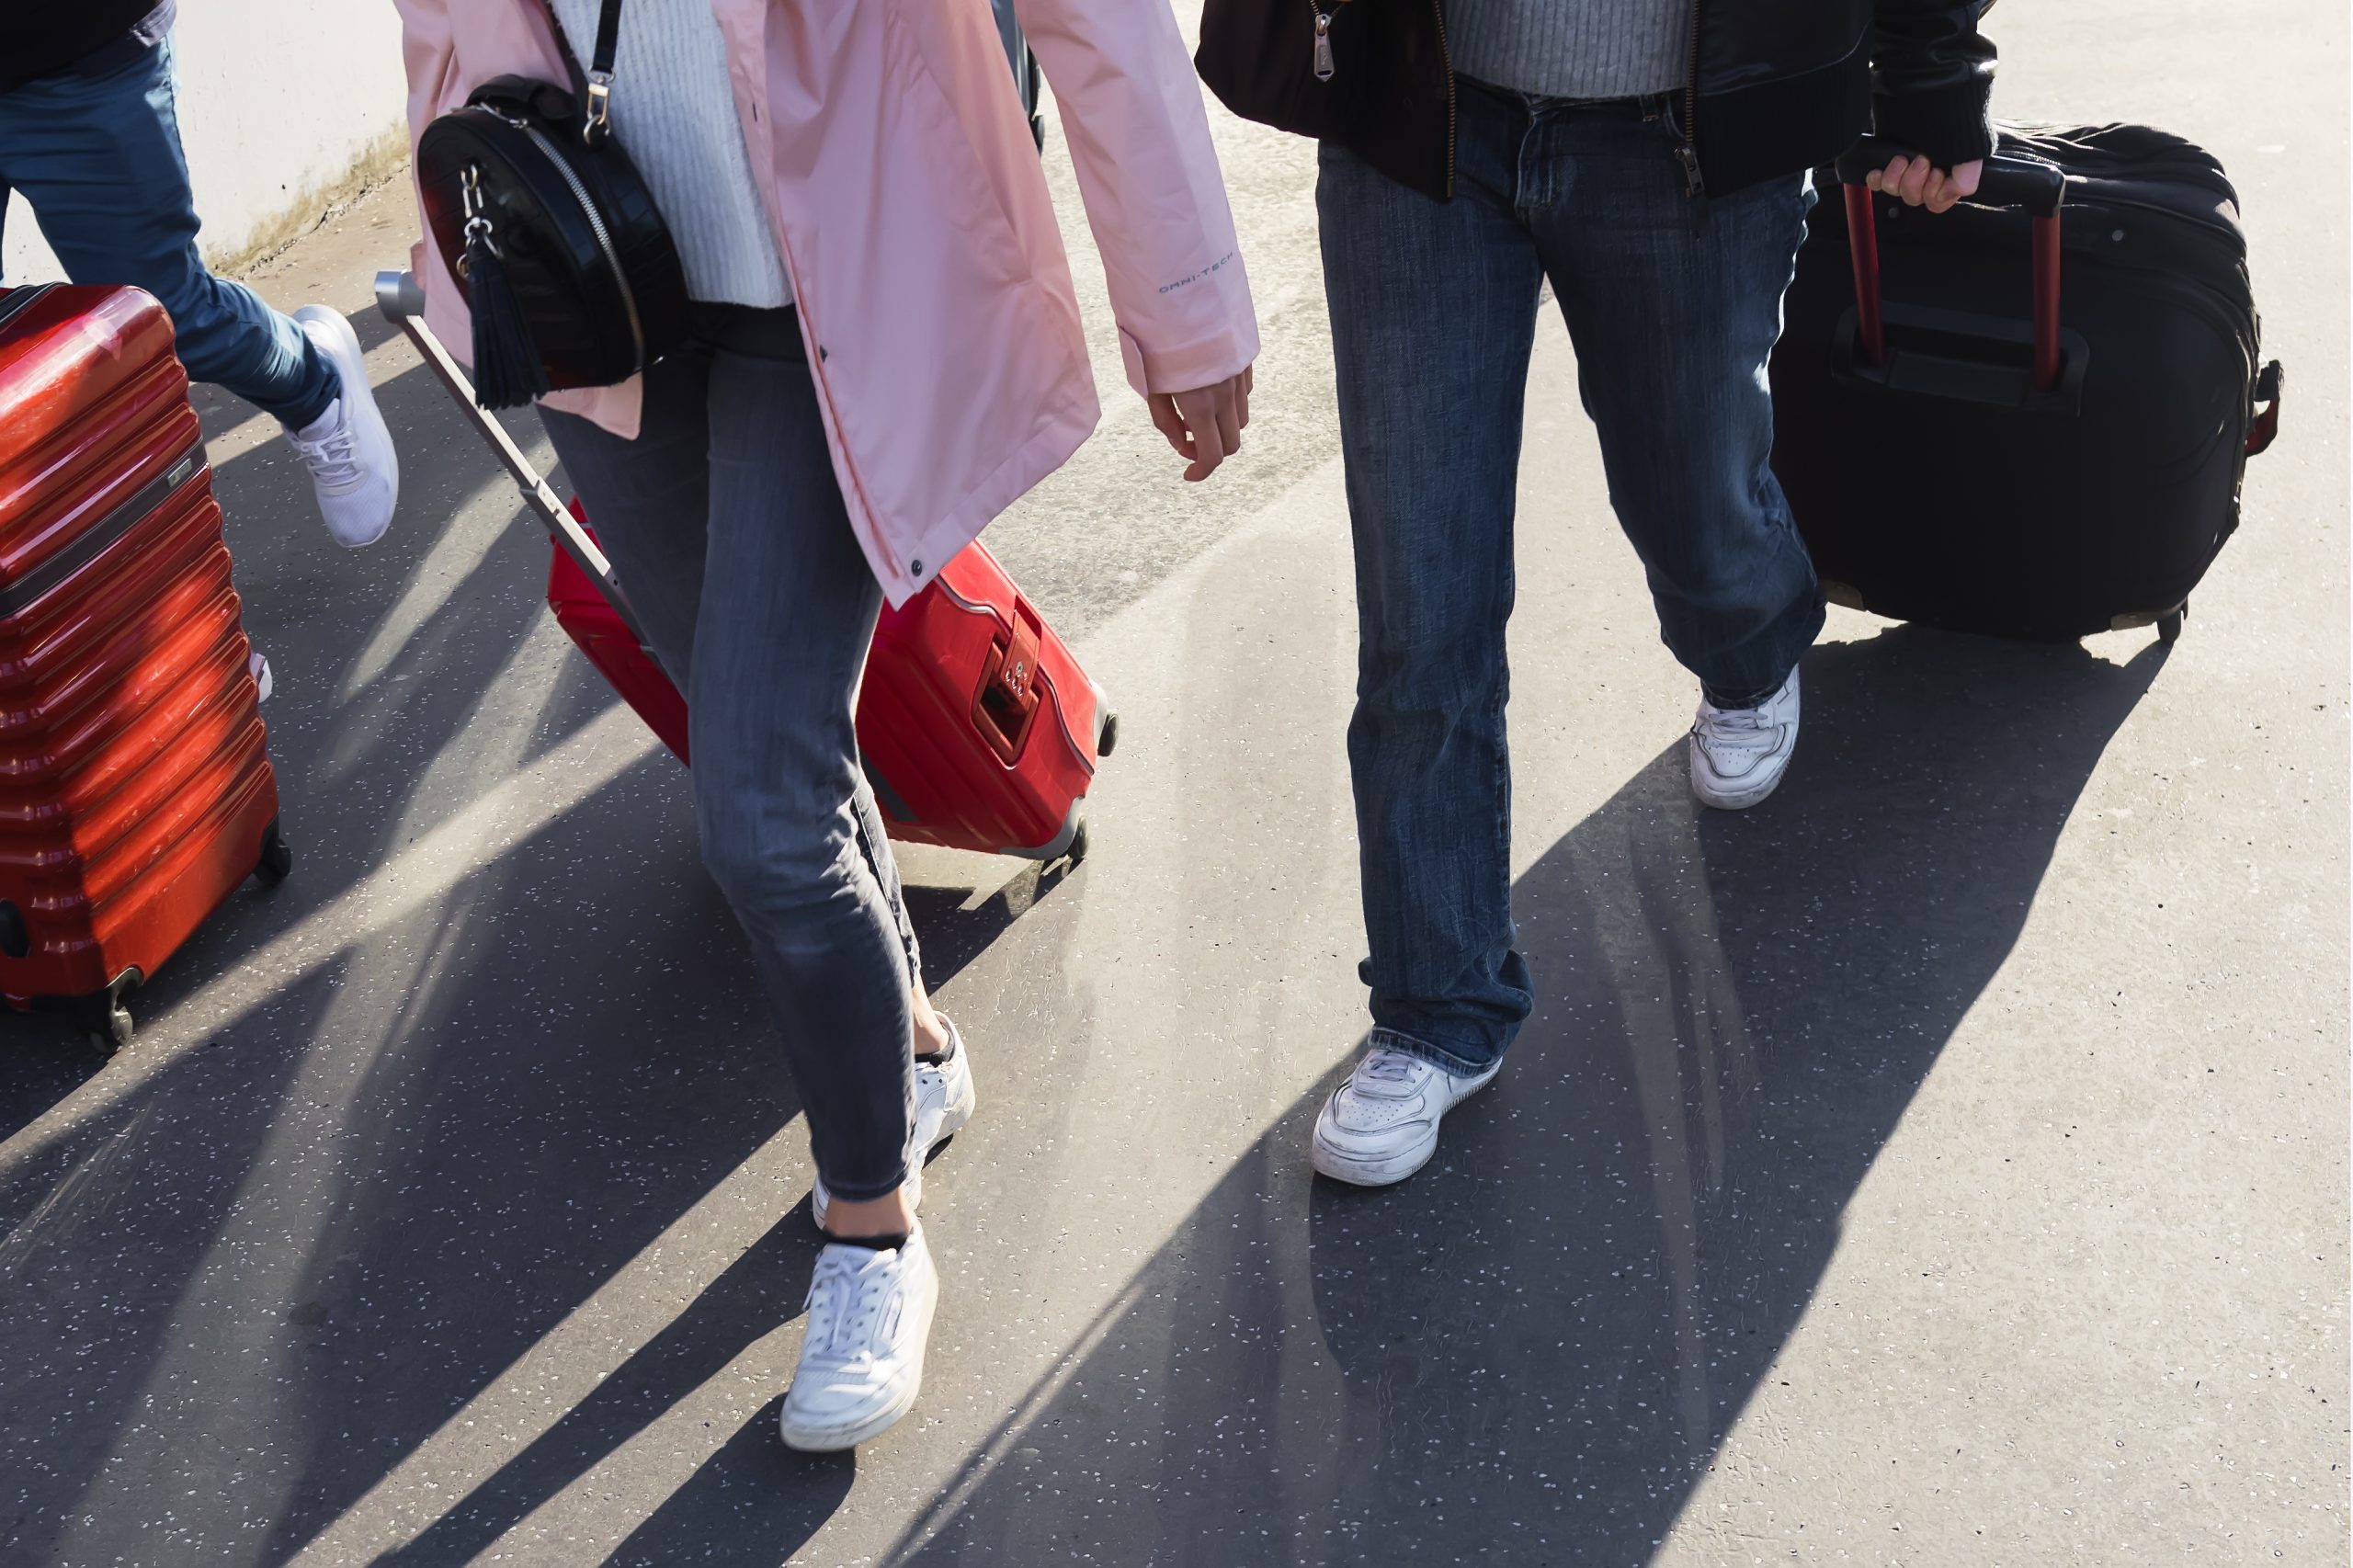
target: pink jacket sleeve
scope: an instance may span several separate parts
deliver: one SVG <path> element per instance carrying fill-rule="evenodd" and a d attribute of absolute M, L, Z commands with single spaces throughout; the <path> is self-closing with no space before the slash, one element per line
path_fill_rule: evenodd
<path fill-rule="evenodd" d="M 463 102 L 464 88 L 457 79 L 456 48 L 447 0 L 393 0 L 403 24 L 403 54 L 408 86 L 406 111 L 412 161 L 422 131 L 436 117 Z M 469 358 L 470 332 L 457 289 L 426 228 L 421 203 L 417 212 L 419 240 L 412 246 L 410 267 L 427 295 L 426 323 L 462 361 Z"/>
<path fill-rule="evenodd" d="M 1253 362 L 1260 347 L 1250 293 L 1199 88 L 1168 0 L 1016 0 L 1017 15 L 1056 96 L 1087 216 L 1102 256 L 1129 380 L 1140 393 L 1187 391 L 1231 377 Z"/>

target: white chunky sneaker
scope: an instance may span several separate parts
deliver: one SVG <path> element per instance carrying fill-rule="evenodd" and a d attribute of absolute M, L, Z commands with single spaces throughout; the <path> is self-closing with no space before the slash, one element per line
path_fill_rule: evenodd
<path fill-rule="evenodd" d="M 1332 1178 L 1359 1186 L 1385 1186 L 1406 1178 L 1426 1165 L 1437 1150 L 1440 1119 L 1449 1110 L 1493 1081 L 1501 1063 L 1473 1076 L 1454 1074 L 1414 1054 L 1379 1047 L 1369 1051 L 1329 1099 L 1318 1118 L 1313 1142 L 1313 1169 Z"/>
<path fill-rule="evenodd" d="M 847 1449 L 881 1435 L 911 1409 L 920 1389 L 927 1338 L 937 1307 L 939 1281 L 919 1226 L 900 1247 L 881 1251 L 843 1242 L 827 1244 L 819 1255 L 807 1301 L 807 1323 L 795 1378 L 781 1408 L 782 1440 L 796 1450 L 817 1452 Z"/>
<path fill-rule="evenodd" d="M 1755 710 L 1720 710 L 1703 696 L 1689 739 L 1689 774 L 1694 795 L 1705 805 L 1722 810 L 1743 810 L 1761 802 L 1773 792 L 1785 775 L 1797 741 L 1800 720 L 1800 679 L 1794 669 L 1779 690 Z"/>
<path fill-rule="evenodd" d="M 952 1048 L 946 1062 L 935 1063 L 918 1059 L 915 1064 L 915 1109 L 905 1192 L 911 1206 L 920 1204 L 924 1162 L 934 1149 L 961 1130 L 970 1121 L 975 1108 L 975 1094 L 968 1051 L 954 1024 L 942 1014 L 940 1020 L 948 1030 Z M 823 1230 L 830 1206 L 830 1195 L 821 1177 L 813 1182 L 812 1215 L 814 1225 Z"/>
<path fill-rule="evenodd" d="M 396 507 L 399 478 L 397 454 L 371 390 L 358 338 L 346 317 L 326 306 L 312 304 L 294 312 L 294 319 L 337 371 L 340 393 L 319 418 L 301 430 L 289 427 L 289 437 L 311 472 L 320 511 L 333 537 L 347 548 L 362 548 L 383 537 Z"/>

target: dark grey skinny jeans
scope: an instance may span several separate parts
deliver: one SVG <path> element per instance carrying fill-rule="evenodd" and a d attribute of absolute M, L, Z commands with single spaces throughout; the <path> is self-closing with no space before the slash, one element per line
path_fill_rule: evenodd
<path fill-rule="evenodd" d="M 647 371 L 640 437 L 624 440 L 579 417 L 543 410 L 546 427 L 654 650 L 689 700 L 691 771 L 703 858 L 745 930 L 806 1114 L 817 1169 L 833 1194 L 854 1201 L 884 1197 L 904 1181 L 913 1113 L 911 983 L 921 971 L 894 862 L 856 745 L 853 708 L 882 598 L 844 510 L 792 312 L 699 305 L 698 341 Z"/>

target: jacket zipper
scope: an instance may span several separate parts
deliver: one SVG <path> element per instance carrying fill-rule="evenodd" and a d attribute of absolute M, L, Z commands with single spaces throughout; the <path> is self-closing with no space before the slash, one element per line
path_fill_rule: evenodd
<path fill-rule="evenodd" d="M 1683 116 L 1680 127 L 1681 141 L 1675 153 L 1683 174 L 1687 198 L 1697 199 L 1705 195 L 1704 183 L 1696 147 L 1696 108 L 1699 71 L 1700 14 L 1701 0 L 1690 0 L 1688 39 L 1687 77 L 1683 97 Z"/>
<path fill-rule="evenodd" d="M 522 131 L 534 142 L 569 187 L 592 233 L 620 294 L 632 337 L 637 370 L 645 368 L 644 340 L 640 315 L 629 280 L 607 229 L 585 187 L 557 150 L 538 129 L 520 117 L 506 115 L 494 108 L 487 111 Z"/>
<path fill-rule="evenodd" d="M 1335 17 L 1324 10 L 1320 0 L 1306 0 L 1311 12 L 1313 33 L 1312 62 L 1313 75 L 1320 81 L 1329 81 L 1335 73 L 1334 55 L 1328 34 Z"/>
<path fill-rule="evenodd" d="M 1445 74 L 1447 105 L 1447 142 L 1445 161 L 1445 198 L 1450 200 L 1454 189 L 1457 156 L 1457 88 L 1444 17 L 1444 0 L 1431 0 L 1431 11 L 1436 23 L 1442 71 Z"/>

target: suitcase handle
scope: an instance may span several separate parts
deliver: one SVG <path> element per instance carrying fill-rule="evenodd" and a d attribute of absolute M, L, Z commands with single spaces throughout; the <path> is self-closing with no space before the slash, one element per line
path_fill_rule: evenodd
<path fill-rule="evenodd" d="M 451 394 L 517 484 L 528 506 L 537 514 L 553 542 L 595 583 L 642 648 L 646 646 L 642 628 L 629 606 L 608 559 L 501 426 L 477 404 L 469 377 L 423 320 L 426 295 L 415 276 L 403 268 L 379 271 L 374 288 L 380 312 L 405 334 L 427 367 Z"/>
<path fill-rule="evenodd" d="M 2022 207 L 2033 219 L 2034 379 L 2037 388 L 2048 391 L 2058 386 L 2063 369 L 2060 311 L 2061 287 L 2061 219 L 2066 176 L 2055 164 L 2014 154 L 1999 154 L 1987 160 L 1975 199 Z M 1843 187 L 1856 289 L 1859 336 L 1863 355 L 1872 366 L 1884 365 L 1886 353 L 1875 212 L 1866 178 L 1896 156 L 1918 156 L 1894 142 L 1870 135 L 1836 160 L 1836 170 Z"/>
<path fill-rule="evenodd" d="M 973 718 L 982 736 L 1008 766 L 1017 763 L 1040 702 L 1039 660 L 1043 626 L 1026 599 L 1016 598 L 1010 631 L 1005 641 L 993 643 L 973 703 Z"/>

